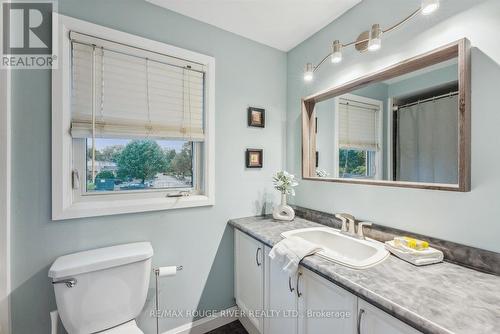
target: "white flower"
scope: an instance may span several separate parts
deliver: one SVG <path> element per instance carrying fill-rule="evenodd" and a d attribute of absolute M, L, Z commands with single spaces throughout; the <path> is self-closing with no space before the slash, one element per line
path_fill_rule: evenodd
<path fill-rule="evenodd" d="M 316 175 L 319 177 L 325 177 L 329 176 L 329 173 L 324 170 L 320 169 L 316 169 Z"/>
<path fill-rule="evenodd" d="M 274 188 L 281 192 L 281 193 L 294 196 L 295 192 L 293 188 L 294 187 L 298 185 L 298 183 L 295 179 L 295 176 L 285 171 L 278 171 L 273 177 L 273 182 Z"/>

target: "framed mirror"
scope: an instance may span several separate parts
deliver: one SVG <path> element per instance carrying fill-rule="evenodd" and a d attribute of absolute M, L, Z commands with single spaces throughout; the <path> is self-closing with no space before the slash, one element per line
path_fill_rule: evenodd
<path fill-rule="evenodd" d="M 406 60 L 382 70 L 347 83 L 341 86 L 328 89 L 302 99 L 302 155 L 303 179 L 322 181 L 445 190 L 470 192 L 470 48 L 468 39 L 463 39 L 419 56 Z"/>

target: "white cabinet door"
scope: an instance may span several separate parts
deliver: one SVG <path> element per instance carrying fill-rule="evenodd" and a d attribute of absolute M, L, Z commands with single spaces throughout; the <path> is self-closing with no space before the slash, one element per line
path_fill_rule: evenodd
<path fill-rule="evenodd" d="M 270 251 L 270 247 L 265 247 L 265 253 L 266 257 L 265 266 L 265 285 L 264 289 L 265 293 L 265 306 L 266 316 L 264 320 L 264 332 L 271 334 L 297 334 L 297 300 L 295 288 L 296 281 L 296 277 L 290 277 L 287 272 L 283 271 L 280 265 L 269 259 L 268 255 Z"/>
<path fill-rule="evenodd" d="M 299 315 L 298 322 L 298 334 L 330 334 L 334 333 L 343 334 L 356 334 L 357 310 L 357 297 L 331 282 L 308 270 L 301 268 L 299 272 L 299 281 L 297 288 L 299 293 L 298 304 Z"/>
<path fill-rule="evenodd" d="M 372 305 L 359 298 L 358 303 L 358 307 L 360 334 L 422 334 L 420 332 Z"/>
<path fill-rule="evenodd" d="M 253 326 L 261 333 L 263 333 L 263 320 L 262 313 L 263 309 L 264 281 L 264 248 L 263 244 L 252 238 L 242 232 L 235 230 L 235 298 L 237 304 L 247 317 Z"/>

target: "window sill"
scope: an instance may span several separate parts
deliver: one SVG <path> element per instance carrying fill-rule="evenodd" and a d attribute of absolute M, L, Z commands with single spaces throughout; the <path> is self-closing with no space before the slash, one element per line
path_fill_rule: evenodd
<path fill-rule="evenodd" d="M 97 201 L 86 201 L 76 202 L 61 210 L 56 210 L 53 208 L 52 220 L 60 220 L 80 218 L 105 216 L 110 215 L 147 212 L 195 207 L 208 206 L 214 205 L 214 199 L 204 195 L 191 195 L 191 196 L 168 198 L 164 197 L 160 197 L 136 199 L 122 199 L 110 198 L 109 200 Z"/>

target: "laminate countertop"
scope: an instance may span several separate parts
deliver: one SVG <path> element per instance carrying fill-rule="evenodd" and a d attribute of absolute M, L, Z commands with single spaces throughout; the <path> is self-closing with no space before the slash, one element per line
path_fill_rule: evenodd
<path fill-rule="evenodd" d="M 500 276 L 491 275 L 446 262 L 418 267 L 408 263 L 392 255 L 381 263 L 367 269 L 358 270 L 328 261 L 316 255 L 303 258 L 301 265 L 353 293 L 424 333 L 443 334 L 441 333 L 472 334 L 500 333 Z M 229 220 L 230 225 L 271 247 L 283 238 L 279 235 L 283 232 L 300 228 L 325 226 L 297 217 L 293 222 L 279 222 L 268 216 L 260 216 Z"/>

